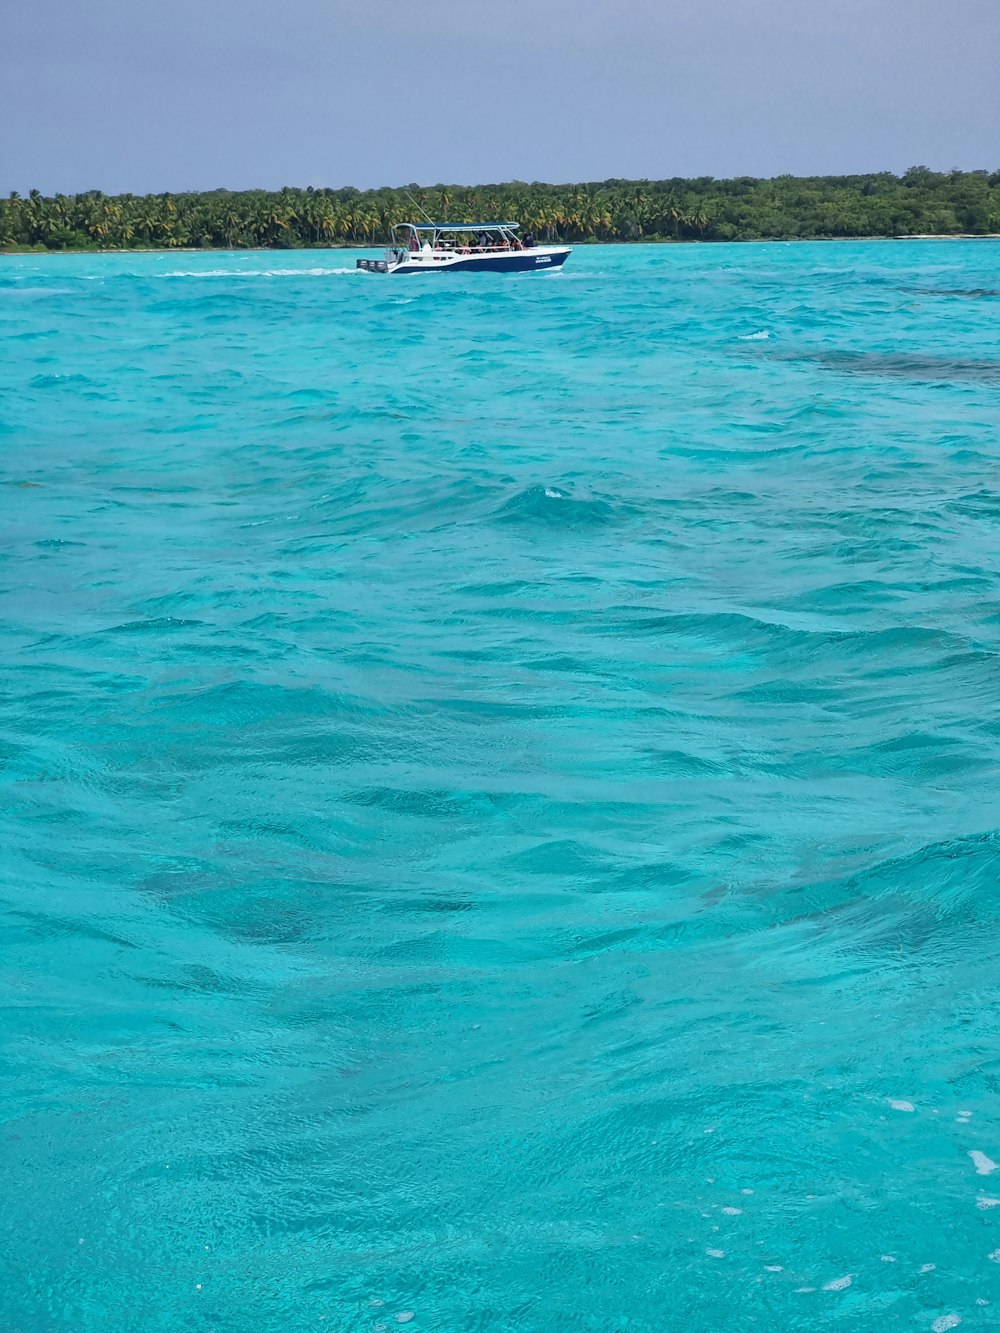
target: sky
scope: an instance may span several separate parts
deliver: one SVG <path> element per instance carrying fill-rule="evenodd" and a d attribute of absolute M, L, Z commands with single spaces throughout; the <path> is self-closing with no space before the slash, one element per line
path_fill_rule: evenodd
<path fill-rule="evenodd" d="M 514 180 L 562 182 L 624 178 L 849 173 L 925 166 L 1000 169 L 1000 0 L 518 0 L 31 0 L 0 0 L 0 192 L 153 192 L 216 188 L 474 183 Z"/>

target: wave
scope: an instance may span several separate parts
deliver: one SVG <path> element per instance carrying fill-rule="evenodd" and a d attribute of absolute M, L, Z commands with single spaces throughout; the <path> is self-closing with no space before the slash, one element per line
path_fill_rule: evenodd
<path fill-rule="evenodd" d="M 596 497 L 580 499 L 551 486 L 539 486 L 526 488 L 504 502 L 495 512 L 494 517 L 499 522 L 532 527 L 573 529 L 584 527 L 603 527 L 616 521 L 621 515 L 620 511 L 606 499 Z"/>
<path fill-rule="evenodd" d="M 877 857 L 867 866 L 843 877 L 811 879 L 807 876 L 786 889 L 789 904 L 799 899 L 801 910 L 794 919 L 808 921 L 825 933 L 837 932 L 842 950 L 863 951 L 883 947 L 944 951 L 950 931 L 978 922 L 986 929 L 995 928 L 996 910 L 993 891 L 1000 854 L 1000 842 L 992 830 L 932 841 L 900 855 Z"/>

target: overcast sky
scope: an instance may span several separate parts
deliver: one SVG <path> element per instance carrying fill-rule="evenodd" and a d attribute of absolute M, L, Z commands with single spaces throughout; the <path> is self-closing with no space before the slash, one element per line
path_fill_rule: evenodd
<path fill-rule="evenodd" d="M 936 168 L 1000 168 L 1000 0 L 453 0 L 0 0 L 0 190 L 139 192 L 188 189 L 531 180 L 559 182 L 624 177 L 768 175 L 896 170 L 921 162 Z"/>

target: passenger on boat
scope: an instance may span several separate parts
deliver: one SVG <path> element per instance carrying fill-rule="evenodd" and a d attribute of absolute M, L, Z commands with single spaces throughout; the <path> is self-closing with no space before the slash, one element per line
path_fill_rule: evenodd
<path fill-rule="evenodd" d="M 531 232 L 527 232 L 523 239 L 523 248 L 528 249 L 535 247 L 535 235 Z"/>
<path fill-rule="evenodd" d="M 415 252 L 419 251 L 419 240 L 416 232 L 410 231 L 408 246 L 410 252 Z"/>

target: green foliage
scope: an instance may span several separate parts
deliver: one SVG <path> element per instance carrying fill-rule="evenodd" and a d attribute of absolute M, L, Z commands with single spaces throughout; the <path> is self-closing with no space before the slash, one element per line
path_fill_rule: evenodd
<path fill-rule="evenodd" d="M 511 217 L 545 241 L 722 240 L 784 239 L 1000 232 L 1000 172 L 935 172 L 917 165 L 899 177 L 886 172 L 864 176 L 717 180 L 710 177 L 656 181 L 617 180 L 571 185 L 514 182 L 498 185 L 407 187 L 420 209 L 438 219 L 475 222 Z M 376 244 L 387 240 L 393 224 L 417 218 L 418 210 L 404 189 L 284 189 L 276 192 L 215 190 L 201 193 L 107 196 L 96 190 L 73 196 L 44 197 L 37 191 L 0 200 L 0 248 L 42 247 L 46 249 L 289 248 Z"/>

